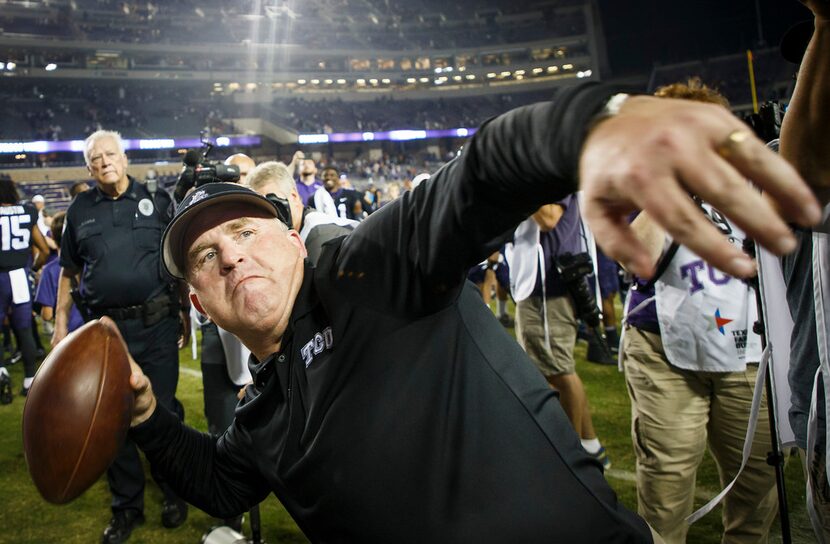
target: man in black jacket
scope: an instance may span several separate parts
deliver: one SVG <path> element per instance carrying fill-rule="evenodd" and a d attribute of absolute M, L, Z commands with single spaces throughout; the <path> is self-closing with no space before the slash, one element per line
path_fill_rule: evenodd
<path fill-rule="evenodd" d="M 697 192 L 732 215 L 752 235 L 778 252 L 791 249 L 792 237 L 785 223 L 740 180 L 738 170 L 769 190 L 790 218 L 807 225 L 819 219 L 817 205 L 792 169 L 768 151 L 732 116 L 704 105 L 616 95 L 603 86 L 589 85 L 562 93 L 556 103 L 541 103 L 515 110 L 485 123 L 460 156 L 438 171 L 430 181 L 373 214 L 348 236 L 327 243 L 315 268 L 304 262 L 305 250 L 297 233 L 276 221 L 277 211 L 267 199 L 232 184 L 205 185 L 185 199 L 163 238 L 163 261 L 172 275 L 188 280 L 194 304 L 251 348 L 253 382 L 236 411 L 236 421 L 219 440 L 188 429 L 166 409 L 158 408 L 149 382 L 136 366 L 131 381 L 137 395 L 131 436 L 187 500 L 216 516 L 234 515 L 275 492 L 309 539 L 321 542 L 652 542 L 649 526 L 618 503 L 596 460 L 587 455 L 545 380 L 464 281 L 465 271 L 501 245 L 519 222 L 535 210 L 574 191 L 579 161 L 588 217 L 609 255 L 648 277 L 650 264 L 624 221 L 630 210 L 643 206 L 677 239 L 731 274 L 747 276 L 754 266 L 704 222 L 683 189 Z M 705 182 L 718 177 L 735 193 L 721 193 Z"/>

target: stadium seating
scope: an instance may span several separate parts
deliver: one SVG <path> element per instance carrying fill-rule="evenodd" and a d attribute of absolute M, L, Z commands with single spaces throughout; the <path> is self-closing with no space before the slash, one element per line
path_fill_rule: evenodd
<path fill-rule="evenodd" d="M 381 131 L 397 129 L 434 129 L 468 127 L 476 127 L 488 118 L 518 106 L 552 98 L 555 89 L 542 91 L 469 97 L 411 100 L 398 100 L 387 98 L 361 102 L 347 102 L 339 100 L 321 101 L 310 101 L 299 98 L 274 100 L 271 107 L 271 117 L 275 122 L 285 124 L 302 133 Z"/>
<path fill-rule="evenodd" d="M 526 3 L 501 0 L 446 2 L 431 0 L 414 0 L 404 6 L 378 0 L 320 0 L 292 3 L 290 8 L 282 2 L 254 2 L 250 0 L 215 1 L 192 1 L 131 3 L 106 0 L 76 0 L 71 2 L 28 2 L 33 11 L 32 17 L 5 17 L 0 13 L 0 25 L 7 34 L 108 42 L 145 43 L 239 43 L 254 36 L 268 36 L 269 31 L 279 30 L 281 42 L 323 48 L 335 42 L 338 47 L 396 49 L 427 47 L 438 49 L 523 42 L 555 36 L 568 36 L 585 33 L 585 20 L 580 12 L 563 12 L 562 7 L 583 5 L 583 1 Z M 247 16 L 257 8 L 264 17 L 252 24 Z M 437 23 L 441 31 L 434 31 Z"/>

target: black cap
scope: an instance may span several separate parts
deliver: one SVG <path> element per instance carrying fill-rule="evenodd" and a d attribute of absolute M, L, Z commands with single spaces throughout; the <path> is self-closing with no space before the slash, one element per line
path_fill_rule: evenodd
<path fill-rule="evenodd" d="M 782 39 L 780 46 L 780 50 L 783 57 L 788 61 L 795 64 L 800 64 L 803 56 L 810 41 L 814 30 L 814 20 L 810 19 L 796 24 L 787 30 Z"/>
<path fill-rule="evenodd" d="M 176 210 L 173 220 L 169 223 L 162 236 L 162 255 L 163 263 L 168 273 L 175 278 L 184 279 L 184 238 L 190 221 L 197 215 L 197 211 L 202 210 L 215 205 L 236 203 L 247 204 L 254 208 L 264 211 L 278 218 L 277 207 L 269 200 L 252 190 L 236 183 L 217 182 L 204 184 L 185 197 Z"/>

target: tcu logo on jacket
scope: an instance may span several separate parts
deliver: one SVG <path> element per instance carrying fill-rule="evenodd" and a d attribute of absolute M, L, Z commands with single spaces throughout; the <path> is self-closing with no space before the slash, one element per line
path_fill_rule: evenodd
<path fill-rule="evenodd" d="M 318 355 L 324 350 L 330 350 L 333 345 L 333 335 L 331 327 L 327 327 L 321 332 L 316 333 L 313 338 L 309 341 L 301 348 L 300 352 L 303 358 L 306 368 L 310 365 L 316 355 Z"/>

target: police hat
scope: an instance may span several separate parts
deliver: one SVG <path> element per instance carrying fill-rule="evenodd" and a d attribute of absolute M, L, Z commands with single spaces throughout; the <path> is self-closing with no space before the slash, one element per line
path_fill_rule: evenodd
<path fill-rule="evenodd" d="M 162 255 L 163 263 L 168 273 L 175 278 L 184 279 L 184 254 L 187 248 L 184 247 L 184 238 L 189 224 L 199 211 L 215 205 L 230 204 L 236 203 L 249 205 L 253 208 L 257 208 L 279 218 L 276 206 L 269 200 L 252 190 L 236 183 L 217 182 L 204 184 L 185 197 L 176 210 L 173 220 L 169 223 L 162 236 Z"/>

